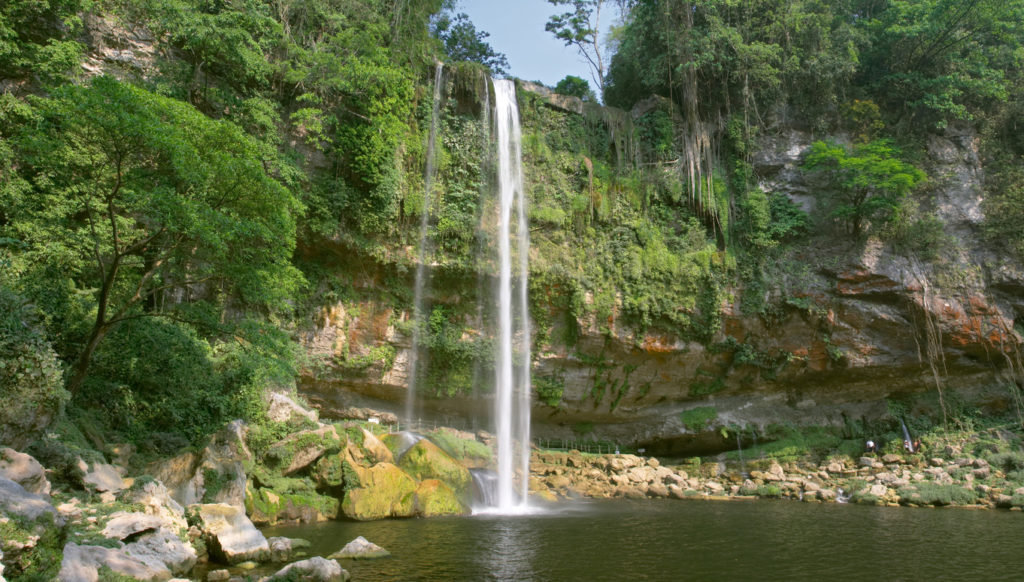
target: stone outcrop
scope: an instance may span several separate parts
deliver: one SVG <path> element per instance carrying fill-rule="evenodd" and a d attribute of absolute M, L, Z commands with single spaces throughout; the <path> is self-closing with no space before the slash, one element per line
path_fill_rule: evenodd
<path fill-rule="evenodd" d="M 265 561 L 269 559 L 270 551 L 269 543 L 262 533 L 257 529 L 240 508 L 225 504 L 202 504 L 195 507 L 202 522 L 202 530 L 212 557 L 227 564 L 235 564 L 248 561 Z"/>
<path fill-rule="evenodd" d="M 419 480 L 430 479 L 437 479 L 444 482 L 457 495 L 468 501 L 471 496 L 472 477 L 467 469 L 458 463 L 428 439 L 421 439 L 404 453 L 399 463 L 399 467 L 407 473 Z"/>

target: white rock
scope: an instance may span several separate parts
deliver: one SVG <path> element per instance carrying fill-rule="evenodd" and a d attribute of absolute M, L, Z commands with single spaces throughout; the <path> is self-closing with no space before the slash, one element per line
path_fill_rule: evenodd
<path fill-rule="evenodd" d="M 30 455 L 5 447 L 0 450 L 0 476 L 11 480 L 19 484 L 28 492 L 40 495 L 50 495 L 51 485 L 45 475 L 45 471 L 41 464 Z"/>
<path fill-rule="evenodd" d="M 49 513 L 53 515 L 57 525 L 63 525 L 63 519 L 59 517 L 57 511 L 49 502 L 49 498 L 26 491 L 24 487 L 9 479 L 0 477 L 0 509 L 11 515 L 19 516 L 33 522 L 44 514 Z"/>
<path fill-rule="evenodd" d="M 316 582 L 325 582 L 337 580 L 349 581 L 349 573 L 341 567 L 337 560 L 330 560 L 320 557 L 315 557 L 294 563 L 285 567 L 266 580 L 266 582 L 272 582 L 276 580 L 295 579 L 295 574 L 301 574 L 301 579 Z"/>
<path fill-rule="evenodd" d="M 306 409 L 297 403 L 290 397 L 283 393 L 273 392 L 268 395 L 268 400 L 269 408 L 267 413 L 270 420 L 276 422 L 285 422 L 290 420 L 295 415 L 307 418 L 313 422 L 318 422 L 318 412 Z"/>
<path fill-rule="evenodd" d="M 197 506 L 210 551 L 211 555 L 231 565 L 250 560 L 261 561 L 268 559 L 270 550 L 268 541 L 264 536 L 251 522 L 242 509 L 226 504 L 203 504 Z"/>
<path fill-rule="evenodd" d="M 384 557 L 392 555 L 389 551 L 367 540 L 364 537 L 360 536 L 347 544 L 340 550 L 330 555 L 329 558 L 334 559 L 340 559 L 344 558 L 351 559 L 359 559 Z"/>
<path fill-rule="evenodd" d="M 108 492 L 115 493 L 123 489 L 123 482 L 120 469 L 111 465 L 103 463 L 94 463 L 84 476 L 83 481 L 95 491 L 100 492 Z"/>

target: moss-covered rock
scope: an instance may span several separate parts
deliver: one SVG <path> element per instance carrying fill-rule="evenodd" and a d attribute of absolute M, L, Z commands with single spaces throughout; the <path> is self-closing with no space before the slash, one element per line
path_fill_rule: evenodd
<path fill-rule="evenodd" d="M 328 520 L 337 517 L 340 503 L 336 498 L 320 494 L 310 488 L 308 490 L 285 493 L 266 488 L 253 491 L 248 489 L 246 499 L 246 510 L 253 523 L 259 525 L 272 525 L 282 521 L 310 523 Z"/>
<path fill-rule="evenodd" d="M 361 486 L 349 489 L 342 503 L 342 512 L 347 517 L 359 520 L 371 520 L 389 517 L 410 517 L 416 514 L 416 481 L 396 466 L 389 463 L 381 463 L 361 472 L 359 479 Z"/>
<path fill-rule="evenodd" d="M 445 483 L 462 499 L 468 501 L 471 496 L 472 477 L 467 469 L 429 440 L 423 439 L 410 448 L 402 458 L 399 465 L 405 472 L 419 480 L 432 479 L 439 479 Z"/>
<path fill-rule="evenodd" d="M 395 460 L 394 456 L 388 446 L 375 435 L 364 429 L 363 431 L 362 449 L 369 460 L 375 463 L 387 462 L 393 464 Z"/>
<path fill-rule="evenodd" d="M 290 435 L 270 447 L 264 456 L 263 461 L 268 468 L 275 469 L 284 475 L 291 475 L 309 466 L 325 454 L 338 451 L 345 445 L 344 439 L 338 435 L 334 427 L 329 426 L 313 430 L 304 431 Z"/>
<path fill-rule="evenodd" d="M 444 515 L 464 515 L 470 512 L 468 505 L 445 483 L 437 479 L 428 479 L 421 482 L 416 490 L 416 509 L 418 516 L 429 517 Z"/>

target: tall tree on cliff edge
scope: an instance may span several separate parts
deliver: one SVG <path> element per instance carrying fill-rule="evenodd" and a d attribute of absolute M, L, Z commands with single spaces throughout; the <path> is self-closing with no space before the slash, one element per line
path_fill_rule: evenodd
<path fill-rule="evenodd" d="M 213 304 L 224 314 L 254 309 L 263 314 L 283 310 L 302 279 L 290 262 L 295 243 L 296 217 L 303 211 L 295 196 L 268 174 L 259 145 L 231 122 L 210 120 L 190 106 L 102 76 L 86 86 L 66 87 L 41 104 L 39 121 L 20 138 L 23 177 L 30 186 L 9 199 L 7 235 L 20 239 L 27 248 L 19 258 L 26 271 L 59 265 L 77 293 L 91 298 L 92 321 L 73 365 L 67 387 L 74 393 L 82 384 L 97 346 L 122 321 L 150 316 L 181 317 L 181 306 L 192 301 Z"/>
<path fill-rule="evenodd" d="M 601 45 L 601 24 L 602 10 L 607 14 L 608 3 L 603 0 L 547 0 L 556 7 L 567 6 L 572 9 L 561 14 L 551 16 L 545 26 L 545 30 L 552 33 L 557 39 L 564 41 L 565 45 L 575 47 L 580 55 L 585 59 L 590 67 L 593 79 L 597 85 L 599 91 L 603 93 L 607 67 Z"/>

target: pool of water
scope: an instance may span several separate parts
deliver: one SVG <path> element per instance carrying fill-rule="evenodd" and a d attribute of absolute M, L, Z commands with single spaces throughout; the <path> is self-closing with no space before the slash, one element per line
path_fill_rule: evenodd
<path fill-rule="evenodd" d="M 355 582 L 408 580 L 525 581 L 609 580 L 668 581 L 741 580 L 884 580 L 888 581 L 983 580 L 1021 580 L 1024 576 L 1024 516 L 1021 512 L 873 507 L 841 504 L 824 505 L 782 501 L 741 502 L 646 500 L 642 501 L 592 501 L 561 505 L 543 514 L 516 516 L 479 515 L 471 517 L 349 522 L 267 528 L 264 534 L 304 538 L 314 543 L 309 555 L 328 555 L 360 535 L 392 552 L 393 557 L 367 561 L 342 560 Z"/>

